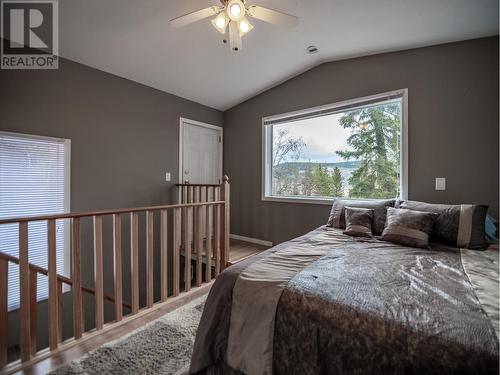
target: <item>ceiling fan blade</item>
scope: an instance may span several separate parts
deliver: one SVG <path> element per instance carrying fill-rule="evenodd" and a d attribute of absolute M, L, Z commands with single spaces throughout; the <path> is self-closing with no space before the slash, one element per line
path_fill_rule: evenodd
<path fill-rule="evenodd" d="M 222 8 L 215 6 L 210 7 L 193 12 L 187 14 L 170 20 L 170 25 L 177 28 L 186 26 L 187 25 L 209 17 L 218 14 Z"/>
<path fill-rule="evenodd" d="M 252 17 L 263 21 L 281 26 L 288 27 L 293 27 L 297 26 L 299 21 L 298 17 L 277 11 L 259 6 L 250 6 L 248 9 L 248 14 Z"/>

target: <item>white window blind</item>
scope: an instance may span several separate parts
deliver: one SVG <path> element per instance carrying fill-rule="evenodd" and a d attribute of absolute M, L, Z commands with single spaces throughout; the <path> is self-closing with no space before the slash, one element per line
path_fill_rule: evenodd
<path fill-rule="evenodd" d="M 12 133 L 0 132 L 0 219 L 13 217 L 63 213 L 69 211 L 69 193 L 70 141 L 62 139 L 23 135 Z M 29 262 L 48 269 L 47 240 L 47 222 L 29 222 L 28 230 Z M 69 246 L 69 223 L 65 220 L 58 220 L 56 225 L 57 272 L 66 276 L 69 262 L 68 252 Z M 0 251 L 18 257 L 19 253 L 18 224 L 0 225 Z M 8 300 L 9 310 L 19 308 L 19 266 L 9 263 L 9 278 Z M 38 275 L 38 300 L 48 298 L 48 281 L 46 276 Z"/>

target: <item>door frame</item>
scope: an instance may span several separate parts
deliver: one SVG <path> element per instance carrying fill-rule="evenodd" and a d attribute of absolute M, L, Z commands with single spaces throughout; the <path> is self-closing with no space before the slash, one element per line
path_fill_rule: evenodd
<path fill-rule="evenodd" d="M 207 128 L 219 131 L 221 139 L 220 144 L 219 167 L 219 184 L 221 181 L 223 170 L 223 129 L 222 127 L 206 123 L 181 117 L 180 116 L 179 137 L 179 172 L 178 179 L 180 184 L 184 183 L 183 182 L 183 140 L 184 142 L 183 136 L 184 128 L 185 124 L 189 124 L 193 125 Z"/>

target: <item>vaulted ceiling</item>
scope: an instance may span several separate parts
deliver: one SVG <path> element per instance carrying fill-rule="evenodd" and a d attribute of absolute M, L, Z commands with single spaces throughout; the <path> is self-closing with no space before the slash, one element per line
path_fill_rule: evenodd
<path fill-rule="evenodd" d="M 252 19 L 255 29 L 243 38 L 243 51 L 233 52 L 222 41 L 222 36 L 210 24 L 209 19 L 178 29 L 171 28 L 168 21 L 177 16 L 209 6 L 221 4 L 214 0 L 65 0 L 60 2 L 60 52 L 63 57 L 221 110 L 225 110 L 285 80 L 322 62 L 487 36 L 498 34 L 498 0 L 248 0 L 249 4 L 260 5 L 299 16 L 299 26 L 293 29 L 284 29 Z M 305 53 L 309 45 L 318 46 L 319 53 L 312 55 Z"/>

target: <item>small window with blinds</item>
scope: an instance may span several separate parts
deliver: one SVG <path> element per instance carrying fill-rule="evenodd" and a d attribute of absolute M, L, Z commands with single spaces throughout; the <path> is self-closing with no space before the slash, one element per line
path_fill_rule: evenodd
<path fill-rule="evenodd" d="M 23 216 L 33 216 L 69 212 L 70 208 L 70 140 L 11 133 L 0 132 L 0 219 Z M 28 231 L 29 263 L 48 269 L 47 222 L 29 222 Z M 57 270 L 59 274 L 66 276 L 69 272 L 69 251 L 70 241 L 69 224 L 64 220 L 58 220 L 56 224 L 56 236 Z M 0 225 L 0 251 L 18 257 L 19 241 L 18 224 Z M 9 310 L 17 309 L 19 305 L 19 267 L 9 261 L 9 279 L 8 300 Z M 48 282 L 47 277 L 38 275 L 38 300 L 48 298 Z"/>
<path fill-rule="evenodd" d="M 360 199 L 405 198 L 407 189 L 407 89 L 350 100 L 310 109 L 263 118 L 263 157 L 262 200 L 306 202 L 331 204 L 332 198 Z"/>

